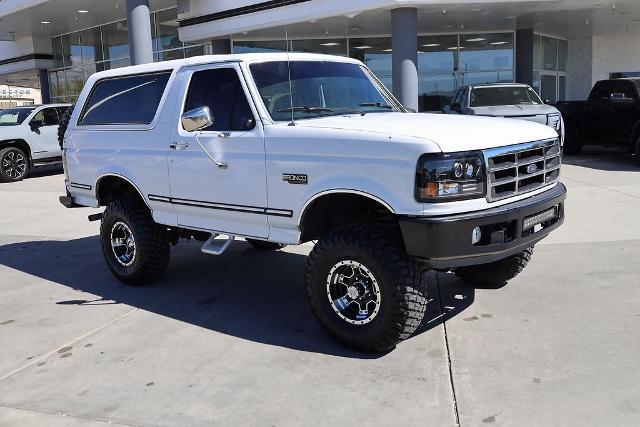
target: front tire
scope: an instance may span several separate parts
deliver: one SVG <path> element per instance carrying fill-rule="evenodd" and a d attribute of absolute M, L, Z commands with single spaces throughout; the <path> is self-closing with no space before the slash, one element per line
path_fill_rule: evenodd
<path fill-rule="evenodd" d="M 635 156 L 635 159 L 638 165 L 640 165 L 640 136 L 639 136 L 635 144 L 635 148 L 634 152 Z"/>
<path fill-rule="evenodd" d="M 427 286 L 424 272 L 417 263 L 408 258 L 397 240 L 370 227 L 358 226 L 348 226 L 334 230 L 316 244 L 308 259 L 306 275 L 306 291 L 312 311 L 324 330 L 336 340 L 346 346 L 363 352 L 382 352 L 393 348 L 402 340 L 408 338 L 420 325 L 426 309 L 427 299 Z"/>
<path fill-rule="evenodd" d="M 491 289 L 497 289 L 506 285 L 508 281 L 514 278 L 523 271 L 530 261 L 533 254 L 534 247 L 533 246 L 521 252 L 492 263 L 462 267 L 455 270 L 455 274 L 464 281 L 470 284 L 476 285 L 482 288 Z"/>
<path fill-rule="evenodd" d="M 23 150 L 16 147 L 6 147 L 0 151 L 0 182 L 15 182 L 23 180 L 29 171 L 29 159 Z"/>
<path fill-rule="evenodd" d="M 100 232 L 103 255 L 110 270 L 118 280 L 125 284 L 135 286 L 145 284 L 158 279 L 163 275 L 168 266 L 170 258 L 170 250 L 169 239 L 165 228 L 154 222 L 147 207 L 138 200 L 127 199 L 110 202 L 103 215 Z"/>

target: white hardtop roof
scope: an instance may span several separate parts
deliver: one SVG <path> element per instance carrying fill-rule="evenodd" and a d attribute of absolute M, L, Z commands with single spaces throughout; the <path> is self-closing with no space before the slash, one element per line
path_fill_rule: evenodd
<path fill-rule="evenodd" d="M 240 54 L 218 55 L 208 55 L 198 56 L 182 59 L 144 64 L 119 68 L 96 73 L 92 75 L 92 80 L 125 75 L 149 73 L 172 70 L 190 66 L 194 66 L 204 64 L 212 64 L 230 62 L 242 62 L 251 63 L 273 61 L 328 61 L 358 64 L 362 64 L 360 61 L 346 57 L 308 53 L 293 53 L 280 52 L 276 53 L 254 53 Z"/>
<path fill-rule="evenodd" d="M 480 84 L 470 85 L 468 86 L 473 89 L 478 88 L 485 88 L 506 87 L 531 87 L 527 84 L 521 83 L 484 83 Z"/>

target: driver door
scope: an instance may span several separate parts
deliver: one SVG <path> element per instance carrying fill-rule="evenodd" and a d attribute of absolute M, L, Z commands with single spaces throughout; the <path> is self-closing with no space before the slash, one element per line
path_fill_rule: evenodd
<path fill-rule="evenodd" d="M 189 68 L 182 71 L 183 91 L 187 95 L 175 120 L 182 114 L 193 109 L 208 106 L 213 114 L 213 124 L 199 131 L 187 132 L 178 122 L 176 132 L 169 147 L 169 173 L 171 192 L 171 200 L 178 218 L 178 224 L 186 228 L 202 229 L 252 237 L 267 238 L 269 233 L 268 218 L 264 136 L 238 64 L 222 64 Z"/>
<path fill-rule="evenodd" d="M 32 146 L 33 157 L 37 159 L 61 156 L 61 150 L 59 144 L 57 135 L 58 131 L 59 119 L 57 109 L 53 107 L 47 107 L 37 112 L 29 122 L 30 132 L 30 138 Z"/>

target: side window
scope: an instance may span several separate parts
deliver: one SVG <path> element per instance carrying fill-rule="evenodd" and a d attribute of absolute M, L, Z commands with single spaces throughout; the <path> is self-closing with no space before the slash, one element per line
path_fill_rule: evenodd
<path fill-rule="evenodd" d="M 30 122 L 41 122 L 40 126 L 53 126 L 58 125 L 58 116 L 57 112 L 55 108 L 45 108 L 37 113 Z"/>
<path fill-rule="evenodd" d="M 184 110 L 185 112 L 199 107 L 208 106 L 212 113 L 214 120 L 213 124 L 204 131 L 226 131 L 247 130 L 255 128 L 255 121 L 247 99 L 236 70 L 232 68 L 222 68 L 195 72 L 191 79 Z"/>
<path fill-rule="evenodd" d="M 171 71 L 158 73 L 104 79 L 97 82 L 83 108 L 79 124 L 86 125 L 133 124 L 148 124 L 152 122 L 171 74 Z"/>

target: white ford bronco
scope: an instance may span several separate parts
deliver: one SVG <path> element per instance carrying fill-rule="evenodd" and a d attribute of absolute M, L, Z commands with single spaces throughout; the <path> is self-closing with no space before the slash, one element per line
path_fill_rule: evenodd
<path fill-rule="evenodd" d="M 467 282 L 500 286 L 517 275 L 529 261 L 535 244 L 563 223 L 566 188 L 559 182 L 561 147 L 557 131 L 545 125 L 505 119 L 409 113 L 359 60 L 311 54 L 249 54 L 199 57 L 105 71 L 91 75 L 76 104 L 63 139 L 67 194 L 59 199 L 64 206 L 106 207 L 103 213 L 89 217 L 101 221 L 101 246 L 108 267 L 119 280 L 132 286 L 155 280 L 169 267 L 170 247 L 184 237 L 202 240 L 202 251 L 219 256 L 239 236 L 256 248 L 276 250 L 288 245 L 317 241 L 308 259 L 305 282 L 311 309 L 324 329 L 343 344 L 364 351 L 385 351 L 411 335 L 420 324 L 427 303 L 425 270 L 451 271 Z"/>
<path fill-rule="evenodd" d="M 62 152 L 58 140 L 58 126 L 60 120 L 69 106 L 68 104 L 51 104 L 49 105 L 35 105 L 7 108 L 0 111 L 0 182 L 13 182 L 22 180 L 28 173 L 31 167 L 35 165 L 60 161 Z"/>

